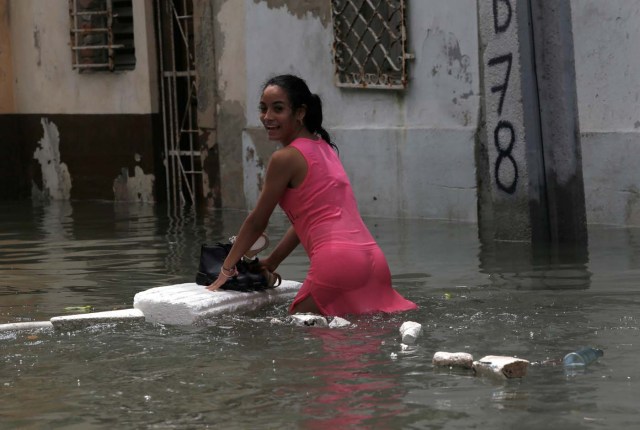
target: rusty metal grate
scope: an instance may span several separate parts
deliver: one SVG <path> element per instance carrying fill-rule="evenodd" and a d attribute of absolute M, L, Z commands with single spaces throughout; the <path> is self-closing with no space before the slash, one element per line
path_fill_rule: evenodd
<path fill-rule="evenodd" d="M 72 67 L 82 72 L 93 71 L 106 71 L 131 70 L 135 68 L 135 53 L 133 29 L 133 21 L 132 0 L 69 0 L 69 8 L 71 20 L 71 31 Z"/>
<path fill-rule="evenodd" d="M 405 0 L 331 0 L 334 32 L 334 57 L 336 68 L 336 84 L 341 87 L 394 89 L 404 89 L 407 85 L 406 62 L 414 57 L 406 52 L 407 45 L 405 19 Z"/>

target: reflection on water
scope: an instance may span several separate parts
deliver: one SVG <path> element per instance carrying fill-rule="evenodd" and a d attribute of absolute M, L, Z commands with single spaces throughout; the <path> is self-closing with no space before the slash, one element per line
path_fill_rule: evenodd
<path fill-rule="evenodd" d="M 540 245 L 534 246 L 524 242 L 497 242 L 493 241 L 481 244 L 479 255 L 480 270 L 490 275 L 493 283 L 499 286 L 509 286 L 513 288 L 538 289 L 590 289 L 591 275 L 588 268 L 589 259 L 588 249 L 583 245 L 570 246 L 566 244 L 563 248 Z"/>
<path fill-rule="evenodd" d="M 206 327 L 167 327 L 142 323 L 100 326 L 74 332 L 0 332 L 0 428 L 471 428 L 626 428 L 637 425 L 637 368 L 639 320 L 640 229 L 590 227 L 588 249 L 533 250 L 522 243 L 479 243 L 475 224 L 366 218 L 367 223 L 388 258 L 396 288 L 421 308 L 405 314 L 354 318 L 355 328 L 328 330 L 272 324 L 271 320 L 286 315 L 287 303 L 248 314 L 219 317 Z M 91 306 L 95 311 L 130 308 L 136 292 L 157 286 L 193 280 L 201 243 L 223 240 L 236 233 L 245 214 L 238 211 L 186 211 L 168 216 L 163 208 L 152 205 L 76 202 L 34 206 L 30 203 L 0 204 L 0 323 L 47 319 L 61 314 L 70 306 Z M 432 368 L 431 357 L 437 350 L 470 352 L 477 358 L 490 354 L 520 356 L 535 362 L 525 379 L 514 381 L 497 381 L 474 377 L 471 372 Z M 555 364 L 566 353 L 587 345 L 604 349 L 605 356 L 582 371 L 568 373 Z M 309 261 L 300 248 L 279 268 L 284 278 L 303 280 Z M 401 346 L 398 328 L 406 320 L 420 321 L 425 332 L 415 346 Z M 287 230 L 287 219 L 278 213 L 267 230 L 273 242 Z"/>
<path fill-rule="evenodd" d="M 387 338 L 395 336 L 395 330 L 371 327 L 371 321 L 359 321 L 359 330 L 336 330 L 320 328 L 309 333 L 312 338 L 320 340 L 323 354 L 314 363 L 314 375 L 319 380 L 315 402 L 304 409 L 304 415 L 310 417 L 304 424 L 304 428 L 322 429 L 335 428 L 364 428 L 374 424 L 382 428 L 391 427 L 392 418 L 402 413 L 406 408 L 402 402 L 404 389 L 397 379 L 396 375 L 377 372 L 378 366 L 385 363 L 388 359 L 380 348 Z"/>

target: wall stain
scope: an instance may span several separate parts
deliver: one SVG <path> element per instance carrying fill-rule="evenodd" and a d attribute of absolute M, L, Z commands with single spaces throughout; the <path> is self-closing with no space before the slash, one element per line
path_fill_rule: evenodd
<path fill-rule="evenodd" d="M 203 191 L 207 203 L 207 207 L 221 207 L 222 204 L 220 194 L 220 164 L 218 154 L 218 146 L 215 140 L 216 133 L 212 130 L 200 129 L 200 133 L 198 137 L 199 141 L 200 151 L 202 159 L 202 167 L 205 174 L 203 176 Z"/>
<path fill-rule="evenodd" d="M 467 84 L 472 84 L 473 76 L 470 65 L 470 59 L 468 55 L 462 54 L 458 40 L 453 33 L 447 33 L 444 31 L 436 28 L 434 29 L 428 29 L 423 51 L 429 50 L 428 54 L 436 57 L 432 60 L 435 63 L 431 69 L 431 75 L 434 76 L 440 74 L 443 68 L 447 75 Z"/>
<path fill-rule="evenodd" d="M 328 27 L 331 23 L 331 4 L 329 0 L 254 0 L 254 4 L 265 3 L 269 9 L 279 9 L 285 7 L 290 14 L 295 16 L 300 19 L 304 18 L 304 17 L 308 12 L 314 17 L 319 19 L 324 28 Z"/>
<path fill-rule="evenodd" d="M 457 118 L 466 126 L 472 121 L 472 115 L 469 111 L 470 105 L 467 101 L 475 95 L 473 89 L 473 73 L 469 56 L 462 53 L 459 41 L 455 34 L 436 28 L 429 28 L 423 41 L 419 57 L 424 63 L 424 69 L 428 70 L 427 81 L 429 86 L 444 98 L 450 96 L 451 103 L 449 107 L 451 115 Z"/>
<path fill-rule="evenodd" d="M 246 123 L 245 110 L 243 105 L 238 101 L 225 100 L 224 92 L 220 91 L 218 114 L 216 143 L 220 162 L 219 169 L 221 193 L 220 197 L 224 207 L 244 209 L 246 205 L 244 193 L 244 176 L 242 142 L 242 132 Z M 207 171 L 207 174 L 219 172 Z M 206 169 L 211 168 L 207 164 Z"/>
<path fill-rule="evenodd" d="M 625 225 L 640 225 L 640 192 L 635 185 L 631 185 L 628 189 L 621 191 L 628 195 L 626 200 L 625 213 Z"/>
<path fill-rule="evenodd" d="M 41 53 L 40 34 L 40 30 L 36 26 L 33 33 L 34 41 L 34 47 L 36 48 L 37 54 L 37 65 L 41 67 Z"/>

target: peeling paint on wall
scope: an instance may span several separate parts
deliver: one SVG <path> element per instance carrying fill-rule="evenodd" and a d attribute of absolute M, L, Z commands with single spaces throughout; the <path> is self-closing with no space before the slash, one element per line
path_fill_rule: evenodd
<path fill-rule="evenodd" d="M 35 150 L 33 158 L 40 162 L 42 173 L 42 191 L 35 184 L 33 185 L 34 197 L 40 197 L 46 200 L 69 200 L 71 188 L 71 178 L 66 164 L 61 161 L 60 153 L 59 149 L 60 139 L 58 128 L 54 123 L 50 123 L 46 118 L 42 118 L 41 121 L 44 136 L 38 143 L 39 146 Z"/>
<path fill-rule="evenodd" d="M 253 0 L 257 4 L 261 2 L 266 3 L 268 8 L 275 9 L 286 7 L 287 11 L 298 18 L 303 18 L 305 14 L 309 13 L 314 17 L 318 18 L 323 26 L 326 28 L 331 22 L 331 8 L 330 1 L 326 0 Z"/>
<path fill-rule="evenodd" d="M 242 143 L 244 163 L 244 193 L 247 199 L 247 206 L 250 207 L 256 202 L 263 187 L 266 174 L 266 166 L 271 156 L 280 146 L 279 142 L 269 141 L 263 127 L 257 128 L 248 128 L 244 130 Z"/>
<path fill-rule="evenodd" d="M 121 169 L 121 174 L 116 177 L 113 183 L 114 200 L 119 201 L 134 201 L 146 203 L 154 202 L 153 191 L 153 187 L 155 178 L 153 174 L 145 174 L 140 166 L 135 166 L 134 171 L 134 176 L 129 176 L 129 171 L 127 167 Z M 135 160 L 139 162 L 140 156 L 136 153 Z"/>

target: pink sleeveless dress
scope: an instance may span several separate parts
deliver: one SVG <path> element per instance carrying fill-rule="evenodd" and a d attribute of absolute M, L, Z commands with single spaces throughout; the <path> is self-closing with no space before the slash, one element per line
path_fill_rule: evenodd
<path fill-rule="evenodd" d="M 288 189 L 279 202 L 292 224 L 310 259 L 310 268 L 306 278 L 290 309 L 310 295 L 323 314 L 333 316 L 404 311 L 418 308 L 416 304 L 404 298 L 392 288 L 390 271 L 384 255 L 362 220 L 348 177 L 335 151 L 324 141 L 298 138 L 290 144 L 304 156 L 308 167 L 306 177 L 298 187 Z"/>

